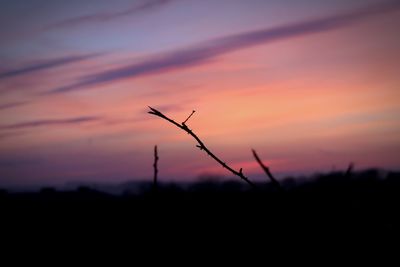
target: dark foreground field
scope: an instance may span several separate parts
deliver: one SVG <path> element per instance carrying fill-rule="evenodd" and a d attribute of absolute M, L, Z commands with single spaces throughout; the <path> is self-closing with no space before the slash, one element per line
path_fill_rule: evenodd
<path fill-rule="evenodd" d="M 48 246 L 69 240 L 74 246 L 93 247 L 93 242 L 98 246 L 112 247 L 117 244 L 129 250 L 134 246 L 145 247 L 148 252 L 154 249 L 174 251 L 179 246 L 178 254 L 183 249 L 195 251 L 200 255 L 199 248 L 209 251 L 213 248 L 217 252 L 221 250 L 237 251 L 241 256 L 254 253 L 254 249 L 262 250 L 259 255 L 272 255 L 266 248 L 271 247 L 280 251 L 301 251 L 315 255 L 314 249 L 324 250 L 334 254 L 346 247 L 350 252 L 365 246 L 375 254 L 377 250 L 386 247 L 394 248 L 398 247 L 400 223 L 399 217 L 400 189 L 400 173 L 369 170 L 348 175 L 341 173 L 331 173 L 296 183 L 289 181 L 283 182 L 284 192 L 279 191 L 270 184 L 258 184 L 258 190 L 251 189 L 240 181 L 222 182 L 200 182 L 184 188 L 174 185 L 159 185 L 157 192 L 146 186 L 142 192 L 134 194 L 111 195 L 87 188 L 80 188 L 75 191 L 57 191 L 53 189 L 44 189 L 36 193 L 8 193 L 3 190 L 0 194 L 2 232 L 11 235 L 11 240 L 17 240 L 17 247 L 29 241 L 35 244 L 46 236 Z M 367 257 L 362 248 L 362 257 Z M 335 247 L 327 250 L 326 245 Z M 48 242 L 48 235 L 54 240 Z"/>
<path fill-rule="evenodd" d="M 142 228 L 154 231 L 165 229 L 209 230 L 224 233 L 232 232 L 247 234 L 267 233 L 276 234 L 289 232 L 318 233 L 322 234 L 349 233 L 353 235 L 391 235 L 398 232 L 400 226 L 398 217 L 400 198 L 400 172 L 383 172 L 375 170 L 362 171 L 349 176 L 343 173 L 332 173 L 318 176 L 312 179 L 296 183 L 287 181 L 282 183 L 286 191 L 280 192 L 270 184 L 258 184 L 258 190 L 251 189 L 239 181 L 221 182 L 199 182 L 183 189 L 177 185 L 159 185 L 156 191 L 148 187 L 139 193 L 132 194 L 112 195 L 82 187 L 74 191 L 57 191 L 53 189 L 44 189 L 35 193 L 9 193 L 3 189 L 0 193 L 0 200 L 4 222 L 15 220 L 30 225 L 43 222 L 51 222 L 55 225 L 67 224 L 71 227 L 95 227 L 99 225 L 106 225 L 140 232 Z"/>

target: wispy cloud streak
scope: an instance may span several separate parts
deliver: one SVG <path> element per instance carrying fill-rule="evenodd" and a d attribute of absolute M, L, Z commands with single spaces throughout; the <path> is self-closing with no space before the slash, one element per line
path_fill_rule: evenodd
<path fill-rule="evenodd" d="M 21 101 L 19 102 L 13 102 L 0 105 L 0 110 L 3 110 L 12 108 L 24 105 L 29 102 L 25 101 Z"/>
<path fill-rule="evenodd" d="M 44 126 L 65 125 L 70 125 L 79 124 L 98 121 L 102 119 L 101 118 L 96 116 L 85 116 L 81 117 L 62 119 L 48 119 L 31 121 L 2 126 L 0 126 L 0 129 L 5 130 L 9 130 L 20 129 L 37 127 Z"/>
<path fill-rule="evenodd" d="M 9 132 L 0 133 L 0 140 L 2 140 L 10 138 L 18 137 L 27 133 L 23 131 L 22 132 L 20 131 L 11 131 Z"/>
<path fill-rule="evenodd" d="M 92 54 L 63 57 L 47 60 L 43 60 L 34 64 L 27 65 L 20 68 L 13 69 L 6 71 L 0 72 L 0 79 L 10 78 L 13 77 L 31 73 L 44 70 L 53 68 L 89 59 L 95 57 L 99 56 L 101 54 L 95 53 Z"/>
<path fill-rule="evenodd" d="M 105 22 L 117 19 L 124 17 L 135 15 L 135 14 L 153 10 L 154 9 L 165 5 L 171 2 L 173 0 L 150 0 L 145 2 L 138 5 L 131 6 L 130 8 L 123 10 L 111 12 L 106 12 L 87 15 L 64 20 L 49 26 L 48 29 L 57 28 L 64 28 L 71 27 L 79 25 L 92 23 Z"/>
<path fill-rule="evenodd" d="M 159 55 L 150 57 L 142 62 L 82 77 L 78 82 L 65 86 L 51 90 L 50 93 L 58 93 L 82 89 L 87 87 L 128 78 L 132 78 L 175 70 L 202 64 L 210 60 L 234 51 L 283 39 L 329 31 L 350 25 L 366 18 L 377 15 L 400 10 L 400 1 L 392 1 L 384 3 L 322 18 L 302 21 L 273 28 L 269 28 L 253 31 L 246 32 L 216 39 L 186 48 L 169 52 Z"/>

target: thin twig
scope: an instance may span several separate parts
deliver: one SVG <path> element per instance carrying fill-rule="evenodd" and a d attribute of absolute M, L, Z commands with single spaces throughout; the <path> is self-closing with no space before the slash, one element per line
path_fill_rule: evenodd
<path fill-rule="evenodd" d="M 164 119 L 168 121 L 189 134 L 190 135 L 197 141 L 198 145 L 195 146 L 202 150 L 203 150 L 216 161 L 221 165 L 232 173 L 248 183 L 250 185 L 255 188 L 256 188 L 255 184 L 248 179 L 243 173 L 242 168 L 238 171 L 235 170 L 229 166 L 212 153 L 205 145 L 195 133 L 190 129 L 188 127 L 185 123 L 187 121 L 186 119 L 184 123 L 180 124 L 166 116 L 164 114 L 157 110 L 151 107 L 149 107 L 151 111 L 148 112 L 148 113 L 159 117 Z M 195 112 L 191 112 L 193 113 L 189 116 L 190 119 L 190 117 Z"/>
<path fill-rule="evenodd" d="M 158 176 L 158 165 L 157 165 L 159 158 L 158 156 L 157 145 L 154 148 L 154 161 L 153 166 L 154 170 L 153 187 L 155 191 L 157 190 Z"/>
<path fill-rule="evenodd" d="M 182 121 L 182 125 L 186 125 L 185 124 L 191 117 L 195 112 L 195 110 L 192 111 L 192 112 L 187 118 L 183 123 Z"/>
<path fill-rule="evenodd" d="M 252 149 L 253 154 L 256 160 L 264 171 L 268 177 L 270 179 L 272 184 L 279 190 L 283 192 L 284 190 L 282 186 L 280 184 L 272 174 L 267 166 L 265 166 L 254 149 Z"/>

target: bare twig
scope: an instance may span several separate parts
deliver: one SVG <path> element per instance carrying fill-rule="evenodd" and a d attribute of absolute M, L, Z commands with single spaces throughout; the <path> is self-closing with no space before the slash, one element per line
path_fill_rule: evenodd
<path fill-rule="evenodd" d="M 252 149 L 253 154 L 256 160 L 264 171 L 271 181 L 271 182 L 278 190 L 283 191 L 284 191 L 283 187 L 280 184 L 272 174 L 267 166 L 265 166 L 254 149 Z"/>
<path fill-rule="evenodd" d="M 192 112 L 184 122 L 182 122 L 182 125 L 186 125 L 185 124 L 191 117 L 195 112 L 195 110 L 192 111 Z"/>
<path fill-rule="evenodd" d="M 157 145 L 154 148 L 154 161 L 153 165 L 154 171 L 153 186 L 154 190 L 157 190 L 158 176 L 158 165 L 157 165 L 159 158 L 158 156 Z"/>
<path fill-rule="evenodd" d="M 164 119 L 168 121 L 189 134 L 190 135 L 197 141 L 198 145 L 195 146 L 202 150 L 203 150 L 216 161 L 221 165 L 232 173 L 248 183 L 250 185 L 255 188 L 256 187 L 254 183 L 249 180 L 243 173 L 242 168 L 238 171 L 235 170 L 229 166 L 224 162 L 221 160 L 211 152 L 194 132 L 185 124 L 189 118 L 193 115 L 194 111 L 192 113 L 182 124 L 180 124 L 166 116 L 164 114 L 157 110 L 151 107 L 149 107 L 151 111 L 148 112 L 148 113 L 159 117 Z"/>

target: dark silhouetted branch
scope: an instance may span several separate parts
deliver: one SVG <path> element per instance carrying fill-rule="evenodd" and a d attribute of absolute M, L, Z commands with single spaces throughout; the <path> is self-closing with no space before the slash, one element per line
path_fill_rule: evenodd
<path fill-rule="evenodd" d="M 254 149 L 252 149 L 253 154 L 256 160 L 264 171 L 268 177 L 271 181 L 271 182 L 278 190 L 283 191 L 284 191 L 283 187 L 280 184 L 275 178 L 272 174 L 267 166 L 265 166 Z"/>
<path fill-rule="evenodd" d="M 158 164 L 157 166 L 159 158 L 158 156 L 157 145 L 154 148 L 154 161 L 153 165 L 154 171 L 153 186 L 154 190 L 157 190 L 158 180 Z"/>
<path fill-rule="evenodd" d="M 185 124 L 189 118 L 193 115 L 194 111 L 192 113 L 182 124 L 180 124 L 164 115 L 159 111 L 151 107 L 149 107 L 151 111 L 148 112 L 148 113 L 159 117 L 164 119 L 168 121 L 189 134 L 190 135 L 196 140 L 198 144 L 195 146 L 197 147 L 201 150 L 203 150 L 216 161 L 221 165 L 232 173 L 240 178 L 245 181 L 254 188 L 256 188 L 255 184 L 248 179 L 243 173 L 242 168 L 238 171 L 235 170 L 229 166 L 224 162 L 221 160 L 211 152 L 194 132 Z"/>

